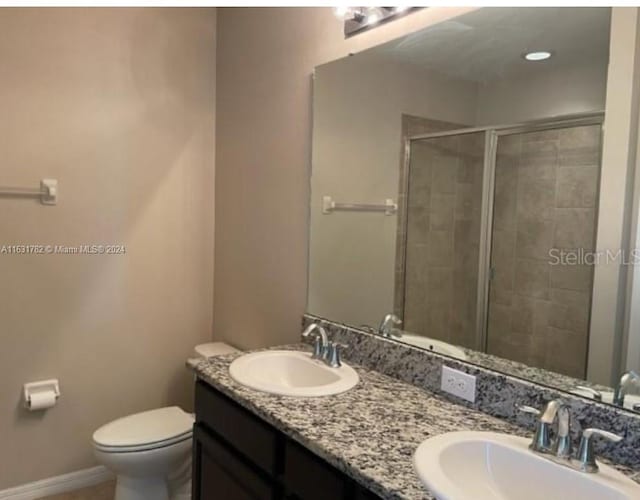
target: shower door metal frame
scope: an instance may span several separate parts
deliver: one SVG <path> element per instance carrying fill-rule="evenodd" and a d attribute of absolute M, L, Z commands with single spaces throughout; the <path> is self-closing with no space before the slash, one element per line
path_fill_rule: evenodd
<path fill-rule="evenodd" d="M 483 170 L 479 249 L 477 299 L 476 306 L 475 349 L 483 353 L 487 353 L 488 331 L 488 318 L 490 283 L 491 249 L 493 226 L 493 211 L 495 187 L 495 172 L 498 141 L 499 137 L 514 134 L 592 125 L 604 126 L 604 111 L 561 116 L 521 123 L 506 125 L 471 127 L 411 136 L 406 139 L 405 155 L 403 159 L 406 175 L 404 188 L 406 195 L 403 201 L 405 205 L 403 224 L 404 252 L 403 262 L 406 270 L 406 255 L 408 190 L 410 173 L 411 143 L 414 141 L 485 132 L 485 144 Z M 402 281 L 402 312 L 404 315 L 405 289 L 405 280 Z"/>

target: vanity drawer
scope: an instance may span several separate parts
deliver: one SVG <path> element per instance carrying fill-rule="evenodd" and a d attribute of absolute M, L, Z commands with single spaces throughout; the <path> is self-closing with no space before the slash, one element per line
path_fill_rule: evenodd
<path fill-rule="evenodd" d="M 273 476 L 278 473 L 278 435 L 275 429 L 237 404 L 229 398 L 212 388 L 202 381 L 196 383 L 195 402 L 196 418 L 198 422 L 203 424 L 217 436 L 226 442 L 256 465 Z"/>
<path fill-rule="evenodd" d="M 287 440 L 285 447 L 285 462 L 284 479 L 285 487 L 291 498 L 307 500 L 325 500 L 329 499 L 336 500 L 354 498 L 354 489 L 355 485 L 350 479 L 315 455 L 293 441 Z"/>

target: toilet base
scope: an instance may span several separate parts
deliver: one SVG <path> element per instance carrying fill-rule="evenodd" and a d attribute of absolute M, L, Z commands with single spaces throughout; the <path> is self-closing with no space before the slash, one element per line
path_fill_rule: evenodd
<path fill-rule="evenodd" d="M 165 478 L 145 478 L 117 476 L 116 487 L 114 500 L 169 500 L 169 490 Z"/>
<path fill-rule="evenodd" d="M 123 476 L 118 476 L 116 482 L 115 496 L 113 500 L 191 500 L 191 482 L 189 477 L 183 482 L 170 488 L 164 478 L 135 478 Z"/>

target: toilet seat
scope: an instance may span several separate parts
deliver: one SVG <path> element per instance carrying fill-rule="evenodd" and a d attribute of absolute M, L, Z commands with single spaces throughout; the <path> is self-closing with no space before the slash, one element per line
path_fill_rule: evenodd
<path fill-rule="evenodd" d="M 118 419 L 102 426 L 93 435 L 93 443 L 96 449 L 106 453 L 129 453 L 164 448 L 191 439 L 194 419 L 192 415 L 188 414 L 178 407 L 174 406 L 139 413 Z"/>
<path fill-rule="evenodd" d="M 130 453 L 135 452 L 148 451 L 163 448 L 181 443 L 192 438 L 192 432 L 190 431 L 183 435 L 164 441 L 132 446 L 108 446 L 99 444 L 94 442 L 94 448 L 105 453 Z"/>

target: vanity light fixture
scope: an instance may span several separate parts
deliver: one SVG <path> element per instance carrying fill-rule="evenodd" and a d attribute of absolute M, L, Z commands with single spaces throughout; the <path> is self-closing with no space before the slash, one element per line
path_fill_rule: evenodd
<path fill-rule="evenodd" d="M 529 61 L 535 62 L 539 61 L 543 61 L 548 59 L 552 57 L 553 53 L 549 51 L 531 51 L 523 54 L 523 58 Z"/>
<path fill-rule="evenodd" d="M 334 14 L 340 19 L 345 19 L 350 13 L 351 8 L 346 6 L 339 6 L 334 8 Z"/>
<path fill-rule="evenodd" d="M 364 21 L 366 25 L 372 26 L 378 23 L 382 18 L 381 14 L 379 13 L 377 9 L 374 8 L 368 13 Z"/>
<path fill-rule="evenodd" d="M 339 6 L 334 8 L 334 12 L 337 17 L 344 20 L 344 31 L 345 37 L 349 37 L 366 30 L 371 29 L 379 25 L 406 15 L 421 7 L 353 7 Z"/>

